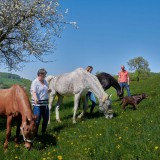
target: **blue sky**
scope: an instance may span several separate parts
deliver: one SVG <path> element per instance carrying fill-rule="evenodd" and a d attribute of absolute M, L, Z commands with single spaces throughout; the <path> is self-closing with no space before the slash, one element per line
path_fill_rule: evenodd
<path fill-rule="evenodd" d="M 72 71 L 76 68 L 81 67 L 85 68 L 86 66 L 91 65 L 94 67 L 93 75 L 98 71 L 103 71 L 112 74 L 117 74 L 120 70 L 120 66 L 123 64 L 128 69 L 127 63 L 130 59 L 141 56 L 149 62 L 149 66 L 152 72 L 160 72 L 159 62 L 160 58 L 160 1 L 156 0 L 92 0 L 60 0 L 60 2 L 62 9 L 69 9 L 69 13 L 66 17 L 68 21 L 76 21 L 80 29 L 76 29 L 68 25 L 61 35 L 61 38 L 55 40 L 56 48 L 55 53 L 45 58 L 54 61 L 50 63 L 43 63 L 39 62 L 29 63 L 24 67 L 23 71 L 15 73 L 25 78 L 33 80 L 36 76 L 37 70 L 43 67 L 48 71 L 48 74 L 56 75 Z M 1 68 L 0 72 L 6 71 L 5 69 Z"/>

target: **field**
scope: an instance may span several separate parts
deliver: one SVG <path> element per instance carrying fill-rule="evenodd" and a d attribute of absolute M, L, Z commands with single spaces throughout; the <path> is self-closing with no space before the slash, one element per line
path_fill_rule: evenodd
<path fill-rule="evenodd" d="M 98 105 L 91 116 L 88 112 L 83 120 L 78 120 L 77 124 L 72 124 L 73 104 L 73 97 L 69 98 L 65 97 L 63 105 L 60 110 L 60 116 L 63 123 L 58 124 L 55 120 L 54 107 L 52 110 L 51 124 L 48 125 L 47 134 L 43 137 L 41 136 L 35 140 L 33 148 L 29 151 L 24 148 L 23 141 L 21 141 L 20 145 L 15 147 L 14 144 L 13 138 L 15 134 L 15 128 L 14 123 L 12 129 L 12 136 L 9 145 L 8 151 L 4 154 L 3 146 L 5 135 L 5 128 L 6 122 L 4 119 L 0 119 L 0 160 L 55 160 L 59 159 L 68 160 L 135 160 L 160 160 L 160 140 L 159 136 L 160 132 L 160 100 L 160 74 L 153 74 L 148 78 L 139 82 L 133 81 L 130 87 L 132 95 L 144 92 L 148 94 L 149 98 L 140 102 L 138 110 L 133 110 L 128 106 L 126 111 L 121 110 L 120 102 L 115 100 L 117 99 L 116 92 L 113 88 L 109 89 L 106 93 L 112 93 L 112 103 L 115 117 L 110 120 L 106 119 L 102 114 L 98 112 Z M 82 109 L 79 109 L 79 114 Z M 39 131 L 40 134 L 41 127 Z"/>

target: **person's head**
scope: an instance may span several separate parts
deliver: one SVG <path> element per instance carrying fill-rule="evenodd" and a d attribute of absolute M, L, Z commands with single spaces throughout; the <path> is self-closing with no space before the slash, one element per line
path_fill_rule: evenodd
<path fill-rule="evenodd" d="M 38 76 L 40 80 L 44 80 L 45 76 L 46 78 L 47 71 L 43 68 L 42 68 L 38 70 L 37 75 Z"/>
<path fill-rule="evenodd" d="M 122 72 L 123 71 L 125 70 L 125 66 L 123 64 L 121 67 Z"/>
<path fill-rule="evenodd" d="M 86 69 L 87 71 L 91 73 L 93 69 L 93 67 L 92 66 L 88 66 Z"/>

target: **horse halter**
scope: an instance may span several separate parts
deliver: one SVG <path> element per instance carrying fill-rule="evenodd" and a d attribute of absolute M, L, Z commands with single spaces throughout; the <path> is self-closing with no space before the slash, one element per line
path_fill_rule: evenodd
<path fill-rule="evenodd" d="M 27 139 L 24 134 L 23 130 L 24 128 L 24 124 L 27 122 L 24 122 L 22 127 L 20 127 L 22 133 L 23 139 L 25 142 L 33 143 L 34 140 Z"/>

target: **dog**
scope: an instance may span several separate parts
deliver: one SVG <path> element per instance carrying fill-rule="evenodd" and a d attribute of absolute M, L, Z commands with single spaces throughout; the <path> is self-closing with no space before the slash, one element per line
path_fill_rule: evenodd
<path fill-rule="evenodd" d="M 120 104 L 122 104 L 122 108 L 125 110 L 127 105 L 129 104 L 132 105 L 134 110 L 136 110 L 139 103 L 144 99 L 148 98 L 148 96 L 144 93 L 140 94 L 131 96 L 127 96 L 122 99 L 122 103 Z"/>

